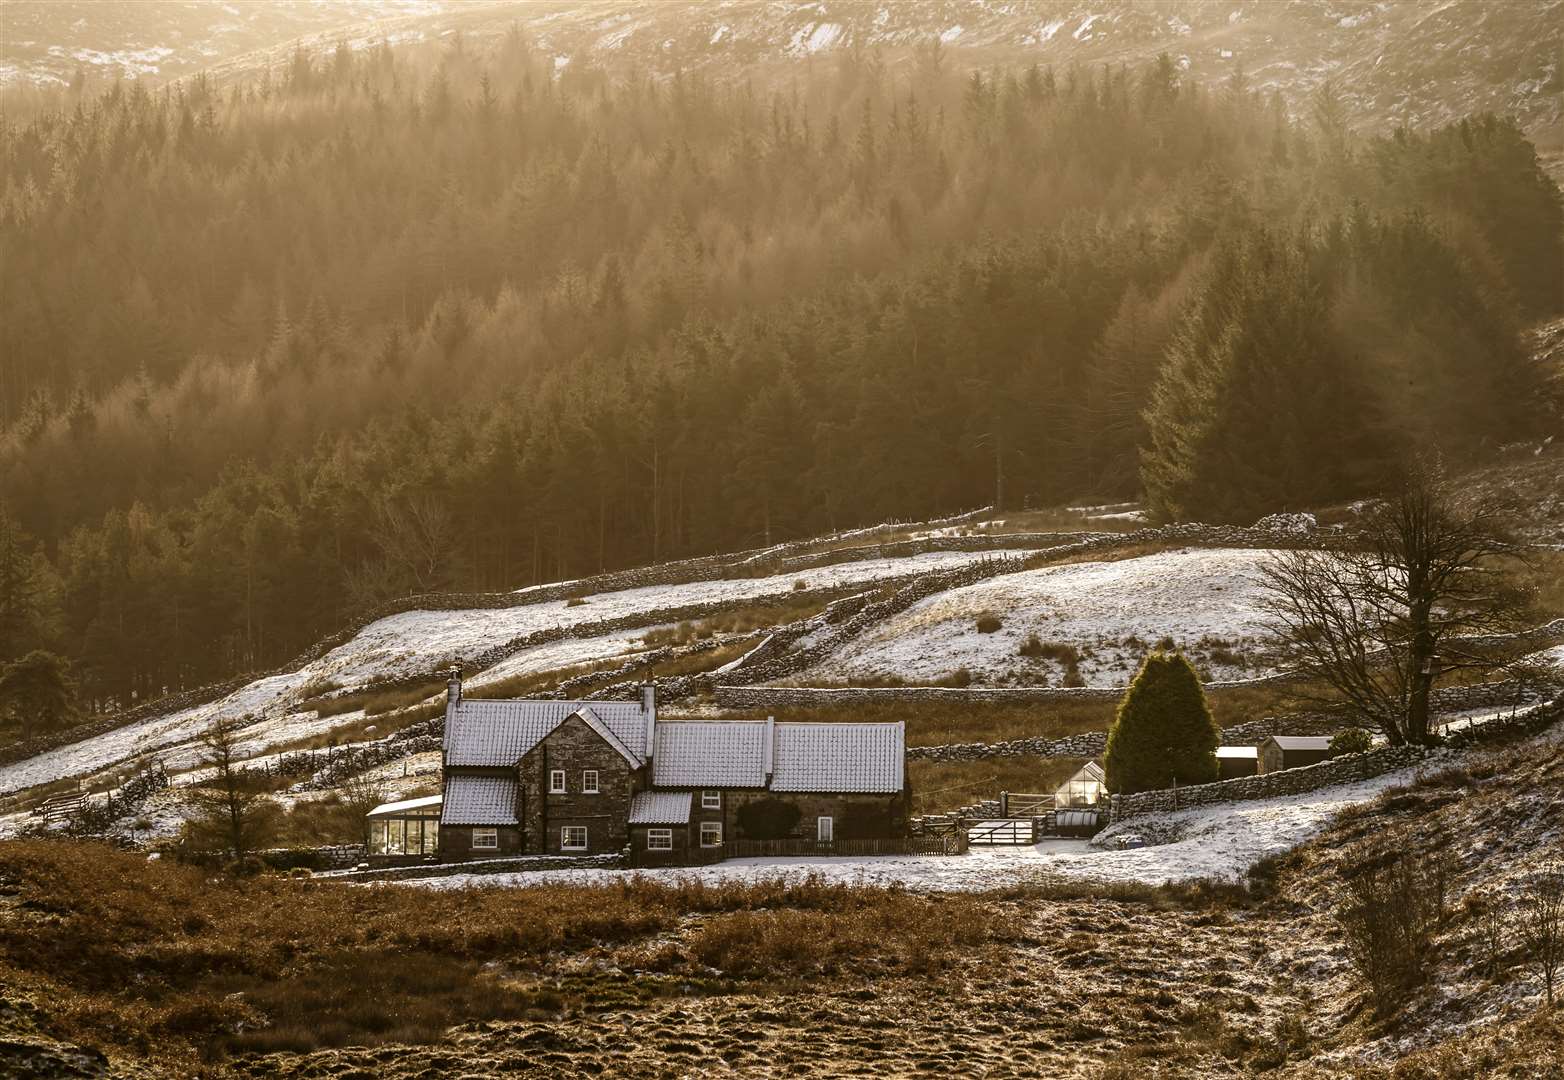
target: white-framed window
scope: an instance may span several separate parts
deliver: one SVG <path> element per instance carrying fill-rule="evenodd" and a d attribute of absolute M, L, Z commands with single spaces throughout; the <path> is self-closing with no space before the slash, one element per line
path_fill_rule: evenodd
<path fill-rule="evenodd" d="M 705 810 L 721 810 L 721 794 L 720 790 L 703 790 L 701 793 L 701 808 Z"/>
<path fill-rule="evenodd" d="M 823 843 L 833 842 L 834 836 L 834 819 L 829 816 L 819 816 L 817 820 L 817 841 Z"/>
<path fill-rule="evenodd" d="M 599 770 L 584 770 L 582 774 L 582 792 L 593 794 L 599 793 Z"/>
<path fill-rule="evenodd" d="M 662 828 L 654 828 L 647 831 L 646 848 L 650 851 L 672 851 L 672 829 Z"/>
<path fill-rule="evenodd" d="M 568 851 L 585 851 L 588 847 L 588 829 L 584 826 L 564 826 L 561 830 L 561 850 Z"/>
<path fill-rule="evenodd" d="M 497 828 L 473 828 L 471 845 L 472 849 L 497 849 L 498 845 Z"/>
<path fill-rule="evenodd" d="M 565 770 L 552 770 L 550 773 L 550 784 L 549 789 L 550 793 L 566 793 L 566 774 Z"/>
<path fill-rule="evenodd" d="M 722 824 L 715 822 L 705 822 L 700 825 L 700 846 L 705 847 L 717 847 L 722 845 Z"/>

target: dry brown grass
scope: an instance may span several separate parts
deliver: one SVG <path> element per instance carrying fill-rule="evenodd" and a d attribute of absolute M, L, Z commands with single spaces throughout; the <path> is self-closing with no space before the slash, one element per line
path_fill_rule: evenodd
<path fill-rule="evenodd" d="M 436 1041 L 452 1023 L 528 1015 L 539 1006 L 538 986 L 556 984 L 562 956 L 586 952 L 662 973 L 677 983 L 711 979 L 785 979 L 836 971 L 854 962 L 904 974 L 937 970 L 971 947 L 1010 936 L 1012 919 L 971 896 L 933 897 L 825 883 L 658 884 L 636 878 L 605 886 L 473 889 L 456 896 L 409 887 L 363 888 L 277 876 L 236 879 L 95 845 L 40 842 L 0 843 L 0 880 L 15 900 L 0 924 L 0 965 L 11 975 L 48 986 L 56 1018 L 74 1039 L 183 1063 L 245 1051 Z"/>
<path fill-rule="evenodd" d="M 776 712 L 777 720 L 827 722 L 905 722 L 908 746 L 928 746 L 970 742 L 996 742 L 1041 736 L 1053 739 L 1085 731 L 1105 731 L 1110 727 L 1119 703 L 1115 700 L 1068 700 L 1043 703 L 971 703 L 913 699 L 901 701 L 854 702 L 813 708 L 790 708 Z M 1207 694 L 1215 718 L 1223 726 L 1311 707 L 1297 685 L 1261 685 L 1209 690 Z M 736 710 L 729 714 L 736 719 L 764 719 L 767 713 L 757 710 Z"/>
<path fill-rule="evenodd" d="M 1024 793 L 1046 793 L 1054 790 L 1084 764 L 1085 759 L 1017 756 L 982 759 L 977 761 L 943 762 L 912 758 L 906 764 L 915 813 L 935 813 L 968 805 L 984 799 L 997 798 L 1001 791 Z"/>
<path fill-rule="evenodd" d="M 1564 551 L 1536 551 L 1531 554 L 1525 567 L 1516 571 L 1517 583 L 1534 591 L 1534 602 L 1539 621 L 1547 621 L 1564 615 Z"/>

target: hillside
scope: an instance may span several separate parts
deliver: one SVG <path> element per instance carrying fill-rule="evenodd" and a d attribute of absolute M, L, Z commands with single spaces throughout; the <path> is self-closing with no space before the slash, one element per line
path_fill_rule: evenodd
<path fill-rule="evenodd" d="M 1279 91 L 1298 111 L 1327 76 L 1345 85 L 1354 123 L 1373 128 L 1433 125 L 1481 111 L 1511 113 L 1554 150 L 1561 137 L 1558 0 L 1502 4 L 1267 3 L 1262 0 L 1163 0 L 1152 2 L 1058 0 L 1026 4 L 926 0 L 882 5 L 836 2 L 789 6 L 751 2 L 713 6 L 684 0 L 641 6 L 620 3 L 450 4 L 372 0 L 197 9 L 171 3 L 138 4 L 133 26 L 116 27 L 80 4 L 21 2 L 7 5 L 7 64 L 0 82 L 68 82 L 81 69 L 93 77 L 180 78 L 205 68 L 226 79 L 267 64 L 281 65 L 296 42 L 315 43 L 436 40 L 459 32 L 479 42 L 518 26 L 565 66 L 633 62 L 655 72 L 764 66 L 856 49 L 880 49 L 892 56 L 936 37 L 958 65 L 1028 58 L 1056 65 L 1143 62 L 1166 50 L 1197 79 L 1218 84 L 1240 69 L 1258 91 Z"/>
<path fill-rule="evenodd" d="M 1557 849 L 1564 793 L 1558 724 L 1539 737 L 1464 755 L 1353 808 L 1296 851 L 1255 866 L 1245 883 L 1081 888 L 1036 875 L 987 892 L 933 895 L 807 880 L 697 886 L 665 883 L 478 889 L 460 895 L 464 919 L 453 920 L 448 896 L 396 885 L 362 889 L 276 877 L 239 882 L 104 849 L 36 843 L 0 847 L 0 972 L 7 986 L 6 1055 L 47 1075 L 189 1075 L 198 1052 L 238 1055 L 214 1066 L 222 1076 L 323 1075 L 362 1069 L 397 1078 L 458 1067 L 476 1077 L 544 1063 L 564 1074 L 657 1075 L 669 1068 L 729 1067 L 759 1074 L 980 1067 L 1071 1076 L 1097 1075 L 1375 1077 L 1418 1067 L 1443 1076 L 1550 1077 L 1564 1030 L 1507 944 L 1496 954 L 1482 944 L 1478 913 L 1521 890 Z M 1332 914 L 1344 880 L 1389 851 L 1423 854 L 1444 847 L 1453 859 L 1433 971 L 1391 1019 L 1369 1022 Z M 351 969 L 362 1008 L 343 1008 L 331 995 Z M 114 974 L 133 965 L 140 977 L 133 992 Z M 391 1029 L 370 1022 L 391 1013 L 400 1019 Z"/>

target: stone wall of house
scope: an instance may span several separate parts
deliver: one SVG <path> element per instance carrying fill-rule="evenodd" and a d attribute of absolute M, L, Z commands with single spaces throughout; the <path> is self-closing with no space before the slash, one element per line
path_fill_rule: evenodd
<path fill-rule="evenodd" d="M 482 826 L 442 825 L 439 833 L 438 858 L 445 862 L 474 859 L 490 859 L 502 856 L 518 856 L 524 854 L 521 829 L 516 826 L 496 826 L 497 848 L 472 848 L 473 829 Z"/>
<path fill-rule="evenodd" d="M 907 835 L 910 822 L 909 799 L 906 792 L 890 794 L 852 793 L 805 793 L 731 789 L 724 793 L 725 836 L 737 839 L 750 839 L 739 824 L 738 814 L 742 807 L 753 802 L 774 799 L 790 803 L 799 809 L 801 817 L 789 837 L 812 840 L 817 837 L 817 817 L 828 816 L 833 819 L 834 838 L 839 839 L 885 839 Z M 695 811 L 692 810 L 691 846 L 698 844 L 698 835 L 694 830 Z M 694 800 L 698 808 L 699 792 Z"/>
<path fill-rule="evenodd" d="M 690 827 L 684 824 L 634 825 L 629 827 L 630 842 L 628 849 L 628 864 L 637 867 L 679 866 L 691 863 L 690 852 L 692 843 L 698 843 L 698 837 L 692 841 Z M 650 850 L 647 846 L 648 833 L 649 829 L 666 829 L 670 832 L 672 847 L 667 850 Z"/>
<path fill-rule="evenodd" d="M 581 719 L 573 715 L 549 734 L 523 757 L 520 770 L 523 821 L 526 828 L 525 849 L 530 854 L 562 854 L 562 827 L 583 825 L 588 831 L 588 853 L 620 851 L 628 841 L 627 825 L 631 800 L 638 781 L 628 762 Z M 566 790 L 563 794 L 549 792 L 550 772 L 564 770 Z M 595 794 L 583 792 L 583 771 L 597 771 L 599 792 Z"/>

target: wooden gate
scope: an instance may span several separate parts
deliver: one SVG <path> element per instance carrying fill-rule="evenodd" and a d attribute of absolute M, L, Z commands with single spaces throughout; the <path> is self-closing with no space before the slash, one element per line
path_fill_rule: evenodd
<path fill-rule="evenodd" d="M 968 843 L 972 845 L 1028 845 L 1034 843 L 1034 822 L 1030 817 L 997 819 L 976 822 L 967 829 Z"/>

